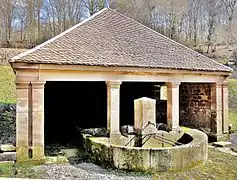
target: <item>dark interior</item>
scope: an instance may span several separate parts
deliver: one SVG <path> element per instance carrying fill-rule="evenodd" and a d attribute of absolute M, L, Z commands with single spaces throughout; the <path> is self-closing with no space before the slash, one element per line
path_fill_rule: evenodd
<path fill-rule="evenodd" d="M 77 142 L 77 138 L 79 137 L 78 129 L 83 128 L 89 128 L 106 127 L 107 121 L 107 93 L 106 86 L 105 82 L 47 82 L 45 88 L 45 140 L 46 144 L 64 144 Z"/>
<path fill-rule="evenodd" d="M 152 92 L 153 83 L 133 82 L 124 82 L 121 84 L 120 95 L 120 124 L 123 125 L 134 125 L 134 100 L 143 97 L 153 98 L 153 90 Z"/>
<path fill-rule="evenodd" d="M 107 87 L 105 82 L 47 82 L 45 88 L 45 140 L 46 144 L 62 144 L 64 145 L 78 142 L 80 129 L 91 128 L 106 128 L 107 122 Z M 163 83 L 155 83 L 129 82 L 123 82 L 120 89 L 120 125 L 134 125 L 134 100 L 142 97 L 155 98 L 157 99 L 157 123 L 166 123 L 166 101 L 159 100 L 159 88 L 154 91 L 154 85 L 160 85 Z"/>
<path fill-rule="evenodd" d="M 166 108 L 167 110 L 167 102 L 165 101 L 160 100 L 160 86 L 164 84 L 165 83 L 161 83 L 141 82 L 123 82 L 121 86 L 120 93 L 120 124 L 123 125 L 134 125 L 134 100 L 137 99 L 144 97 L 152 98 L 157 100 L 156 103 L 156 117 L 157 115 L 156 122 L 159 123 L 167 123 Z"/>

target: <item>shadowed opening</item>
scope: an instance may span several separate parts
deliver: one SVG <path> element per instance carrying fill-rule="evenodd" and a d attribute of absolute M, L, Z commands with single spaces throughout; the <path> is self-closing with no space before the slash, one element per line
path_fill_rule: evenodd
<path fill-rule="evenodd" d="M 120 124 L 123 125 L 134 125 L 134 100 L 144 97 L 153 98 L 151 99 L 156 99 L 156 123 L 167 123 L 167 101 L 165 100 L 161 100 L 160 98 L 160 94 L 161 86 L 165 84 L 163 83 L 142 82 L 124 82 L 121 84 L 120 95 Z"/>
<path fill-rule="evenodd" d="M 107 97 L 106 82 L 47 82 L 45 88 L 45 144 L 59 144 L 63 145 L 70 144 L 79 144 L 79 128 L 91 128 L 106 127 L 107 121 Z"/>

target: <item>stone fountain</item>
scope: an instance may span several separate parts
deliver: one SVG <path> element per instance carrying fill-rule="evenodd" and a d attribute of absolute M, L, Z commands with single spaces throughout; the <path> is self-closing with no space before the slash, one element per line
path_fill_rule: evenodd
<path fill-rule="evenodd" d="M 182 128 L 178 131 L 171 131 L 169 132 L 157 130 L 156 123 L 156 100 L 144 97 L 134 101 L 134 127 L 132 132 L 114 137 L 94 137 L 87 134 L 83 134 L 85 149 L 90 155 L 92 161 L 98 164 L 119 169 L 138 171 L 172 171 L 183 170 L 190 168 L 206 161 L 207 159 L 207 150 L 208 140 L 207 135 L 200 131 L 194 129 Z"/>

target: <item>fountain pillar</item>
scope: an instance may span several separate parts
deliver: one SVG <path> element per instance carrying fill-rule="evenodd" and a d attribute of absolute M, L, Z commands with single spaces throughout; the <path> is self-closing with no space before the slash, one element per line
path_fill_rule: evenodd
<path fill-rule="evenodd" d="M 134 126 L 136 130 L 142 133 L 142 135 L 148 134 L 155 133 L 157 132 L 156 125 L 156 100 L 144 97 L 134 101 L 134 111 L 135 109 L 134 116 Z"/>

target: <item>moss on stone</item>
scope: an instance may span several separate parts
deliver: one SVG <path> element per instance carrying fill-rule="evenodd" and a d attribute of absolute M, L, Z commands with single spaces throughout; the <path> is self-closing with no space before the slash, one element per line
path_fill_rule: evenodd
<path fill-rule="evenodd" d="M 15 163 L 15 167 L 17 168 L 21 167 L 22 168 L 27 168 L 35 166 L 44 164 L 45 162 L 45 160 L 40 161 L 36 160 L 38 161 L 33 160 L 30 160 L 26 161 L 18 161 Z"/>
<path fill-rule="evenodd" d="M 28 151 L 28 147 L 16 147 L 16 151 L 17 159 L 18 162 L 24 161 L 28 161 L 29 159 Z"/>
<path fill-rule="evenodd" d="M 4 144 L 0 146 L 0 150 L 4 152 L 11 152 L 16 150 L 16 147 L 10 144 Z"/>
<path fill-rule="evenodd" d="M 205 134 L 197 130 L 192 130 L 188 128 L 184 128 L 184 132 L 188 132 L 192 135 L 197 136 L 197 141 L 201 142 L 190 143 L 187 148 L 187 146 L 174 147 L 162 148 L 145 148 L 133 147 L 114 146 L 112 145 L 108 146 L 107 143 L 102 143 L 106 141 L 100 141 L 100 138 L 94 138 L 88 137 L 85 141 L 85 146 L 87 151 L 89 155 L 90 160 L 95 163 L 107 167 L 115 167 L 122 170 L 139 172 L 152 172 L 157 171 L 161 172 L 166 171 L 179 171 L 197 165 L 202 162 L 206 161 L 206 150 L 207 146 L 204 144 L 208 142 Z"/>
<path fill-rule="evenodd" d="M 60 156 L 49 156 L 45 158 L 45 163 L 48 164 L 65 164 L 69 163 L 68 159 L 64 156 L 58 155 Z"/>
<path fill-rule="evenodd" d="M 184 133 L 188 133 L 191 129 L 192 128 L 184 127 L 182 125 L 181 129 L 182 129 Z"/>
<path fill-rule="evenodd" d="M 34 146 L 32 150 L 33 152 L 33 160 L 37 160 L 36 161 L 38 160 L 41 161 L 45 159 L 44 152 L 44 148 L 41 146 Z"/>

